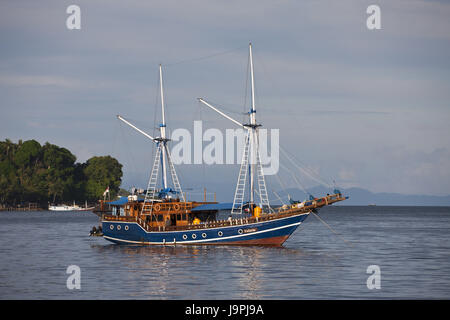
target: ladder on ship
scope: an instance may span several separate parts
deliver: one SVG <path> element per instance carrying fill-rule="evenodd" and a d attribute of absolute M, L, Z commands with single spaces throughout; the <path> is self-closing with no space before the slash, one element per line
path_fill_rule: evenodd
<path fill-rule="evenodd" d="M 153 203 L 156 196 L 156 189 L 158 177 L 160 161 L 161 153 L 161 143 L 158 143 L 155 157 L 147 189 L 144 201 L 142 208 L 141 214 L 148 212 L 152 214 Z"/>
<path fill-rule="evenodd" d="M 239 173 L 238 180 L 236 187 L 235 192 L 232 209 L 231 214 L 242 214 L 242 211 L 244 202 L 246 182 L 248 169 L 249 149 L 250 145 L 249 141 L 250 137 L 250 131 L 247 131 L 246 137 L 245 137 L 243 154 Z"/>

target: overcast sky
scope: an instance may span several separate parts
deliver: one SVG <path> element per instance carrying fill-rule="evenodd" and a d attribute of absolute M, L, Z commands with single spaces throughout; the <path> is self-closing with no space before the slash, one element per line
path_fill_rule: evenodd
<path fill-rule="evenodd" d="M 69 148 L 82 163 L 92 156 L 111 154 L 124 165 L 123 187 L 146 186 L 151 167 L 153 146 L 146 138 L 134 132 L 116 119 L 116 114 L 121 114 L 152 134 L 158 122 L 158 65 L 163 63 L 168 123 L 169 129 L 184 128 L 192 130 L 194 120 L 203 120 L 205 128 L 236 128 L 231 123 L 198 104 L 197 97 L 202 97 L 223 107 L 240 120 L 250 101 L 247 90 L 248 42 L 253 44 L 258 120 L 267 128 L 279 128 L 281 145 L 327 182 L 334 180 L 341 187 L 357 186 L 376 192 L 395 192 L 407 194 L 450 194 L 450 3 L 445 1 L 264 1 L 137 1 L 90 0 L 83 1 L 1 1 L 0 6 L 0 138 L 46 141 Z M 178 168 L 182 187 L 198 190 L 204 186 L 219 193 L 219 201 L 232 201 L 239 165 L 183 165 Z M 367 7 L 375 3 L 381 7 L 381 30 L 370 30 L 366 27 Z M 81 30 L 68 30 L 66 9 L 71 3 L 81 7 Z M 268 177 L 269 190 L 297 186 L 290 173 L 281 169 L 279 179 Z M 308 187 L 316 184 L 299 173 L 298 177 Z M 281 157 L 280 162 L 295 172 L 291 164 Z"/>

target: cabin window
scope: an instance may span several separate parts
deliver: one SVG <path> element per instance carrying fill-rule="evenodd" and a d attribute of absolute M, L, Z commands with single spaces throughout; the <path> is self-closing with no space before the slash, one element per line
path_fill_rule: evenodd
<path fill-rule="evenodd" d="M 184 212 L 184 214 L 182 214 L 182 220 L 187 220 L 187 216 Z"/>
<path fill-rule="evenodd" d="M 163 215 L 159 214 L 158 216 L 157 214 L 157 221 L 161 222 L 162 220 L 163 222 Z"/>
<path fill-rule="evenodd" d="M 176 219 L 178 220 L 182 220 L 181 214 L 177 214 Z"/>

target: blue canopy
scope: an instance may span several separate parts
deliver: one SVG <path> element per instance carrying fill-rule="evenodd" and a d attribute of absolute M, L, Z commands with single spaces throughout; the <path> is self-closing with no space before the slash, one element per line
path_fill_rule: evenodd
<path fill-rule="evenodd" d="M 200 211 L 219 210 L 231 210 L 233 205 L 233 203 L 217 203 L 215 204 L 207 204 L 201 205 L 196 207 L 191 210 L 193 212 Z"/>
<path fill-rule="evenodd" d="M 128 198 L 127 196 L 123 196 L 121 197 L 117 200 L 110 202 L 108 202 L 108 204 L 113 205 L 123 205 L 127 203 L 128 203 Z M 140 202 L 144 201 L 144 198 L 138 198 L 139 203 Z"/>
<path fill-rule="evenodd" d="M 109 202 L 110 205 L 123 205 L 127 203 L 128 201 L 128 197 L 124 196 L 121 197 L 121 198 L 115 201 Z"/>
<path fill-rule="evenodd" d="M 174 190 L 171 188 L 166 188 L 164 189 L 163 189 L 158 192 L 158 196 L 161 198 L 167 197 L 165 196 L 169 193 L 176 194 L 180 192 Z"/>

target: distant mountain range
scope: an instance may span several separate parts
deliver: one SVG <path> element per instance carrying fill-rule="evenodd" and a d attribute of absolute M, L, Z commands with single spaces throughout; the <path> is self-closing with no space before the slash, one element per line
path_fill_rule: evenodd
<path fill-rule="evenodd" d="M 391 206 L 395 205 L 406 206 L 450 206 L 450 195 L 444 196 L 418 195 L 407 195 L 396 193 L 374 193 L 361 188 L 350 188 L 346 189 L 340 188 L 340 190 L 344 195 L 349 196 L 349 199 L 338 204 L 345 205 L 366 205 L 373 204 L 383 206 Z M 309 197 L 306 193 L 299 189 L 293 188 L 277 192 L 284 199 L 289 194 L 294 200 L 303 200 Z M 317 197 L 333 192 L 333 190 L 326 189 L 325 187 L 318 186 L 308 190 L 310 193 Z"/>

